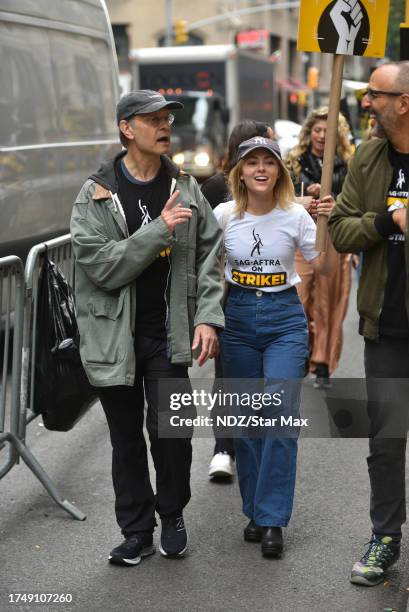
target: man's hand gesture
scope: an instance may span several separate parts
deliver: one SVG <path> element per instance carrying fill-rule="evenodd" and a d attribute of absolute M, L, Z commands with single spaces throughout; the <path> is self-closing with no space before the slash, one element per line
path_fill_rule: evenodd
<path fill-rule="evenodd" d="M 174 232 L 176 225 L 187 222 L 192 216 L 192 212 L 190 208 L 185 208 L 179 203 L 175 204 L 176 201 L 180 193 L 177 189 L 167 201 L 161 212 L 161 216 L 170 233 Z"/>

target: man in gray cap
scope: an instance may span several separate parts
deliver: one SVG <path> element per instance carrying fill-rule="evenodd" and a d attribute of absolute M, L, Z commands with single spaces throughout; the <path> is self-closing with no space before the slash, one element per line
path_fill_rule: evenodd
<path fill-rule="evenodd" d="M 180 102 L 167 100 L 156 91 L 142 90 L 126 94 L 117 105 L 117 121 L 124 150 L 101 168 L 85 182 L 75 202 L 71 223 L 72 242 L 75 255 L 75 288 L 81 357 L 90 382 L 96 386 L 108 422 L 113 450 L 112 465 L 116 516 L 125 540 L 110 553 L 109 562 L 122 565 L 135 565 L 155 550 L 152 536 L 155 525 L 155 509 L 162 521 L 160 551 L 166 557 L 180 557 L 187 548 L 187 537 L 183 517 L 183 509 L 190 499 L 191 431 L 182 438 L 161 437 L 157 418 L 167 414 L 169 404 L 159 392 L 159 380 L 169 379 L 181 389 L 189 391 L 187 368 L 192 362 L 192 351 L 197 351 L 199 366 L 218 353 L 217 329 L 225 325 L 221 304 L 223 290 L 220 280 L 220 264 L 218 260 L 222 233 L 209 205 L 201 193 L 195 179 L 179 170 L 165 154 L 169 151 L 171 126 L 174 118 L 170 110 L 184 108 Z M 143 432 L 145 398 L 147 405 L 147 427 L 156 474 L 156 496 L 153 492 L 149 476 L 146 445 Z"/>

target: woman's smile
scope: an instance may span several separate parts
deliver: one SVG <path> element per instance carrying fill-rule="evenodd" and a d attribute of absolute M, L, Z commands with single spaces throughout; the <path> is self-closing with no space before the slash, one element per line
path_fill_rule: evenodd
<path fill-rule="evenodd" d="M 242 169 L 242 179 L 249 191 L 264 192 L 269 192 L 273 191 L 277 181 L 279 173 L 279 163 L 273 155 L 265 150 L 262 149 L 254 151 L 244 159 L 244 163 Z"/>

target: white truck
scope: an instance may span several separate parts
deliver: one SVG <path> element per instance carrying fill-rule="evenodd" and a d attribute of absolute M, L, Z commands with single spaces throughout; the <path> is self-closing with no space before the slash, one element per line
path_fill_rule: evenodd
<path fill-rule="evenodd" d="M 208 46 L 187 46 L 132 49 L 130 53 L 133 87 L 160 91 L 168 98 L 181 100 L 185 109 L 177 112 L 172 137 L 172 156 L 174 161 L 188 172 L 199 178 L 208 177 L 217 171 L 224 154 L 228 133 L 237 122 L 243 119 L 252 119 L 273 125 L 275 104 L 274 65 L 267 56 L 237 49 L 234 45 L 212 45 Z"/>
<path fill-rule="evenodd" d="M 87 176 L 120 149 L 114 109 L 119 96 L 118 85 L 118 68 L 114 41 L 104 0 L 71 0 L 67 2 L 51 2 L 47 0 L 0 0 L 0 256 L 14 254 L 24 258 L 33 245 L 68 232 L 73 202 Z"/>

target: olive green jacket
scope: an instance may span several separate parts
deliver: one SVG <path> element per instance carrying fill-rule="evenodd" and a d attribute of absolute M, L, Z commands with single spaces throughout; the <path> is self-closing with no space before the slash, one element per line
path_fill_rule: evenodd
<path fill-rule="evenodd" d="M 189 222 L 177 226 L 174 234 L 170 234 L 161 216 L 129 236 L 123 211 L 115 189 L 114 161 L 105 164 L 97 174 L 86 181 L 75 202 L 71 220 L 71 232 L 75 261 L 75 291 L 81 358 L 91 384 L 96 386 L 133 385 L 135 376 L 134 331 L 135 324 L 136 288 L 134 281 L 155 259 L 162 250 L 171 247 L 171 277 L 168 322 L 168 351 L 172 364 L 192 365 L 191 349 L 194 327 L 200 324 L 206 324 L 219 328 L 224 328 L 224 317 L 221 305 L 223 287 L 220 277 L 220 256 L 222 233 L 210 207 L 202 195 L 195 179 L 179 172 L 169 159 L 162 158 L 171 177 L 171 193 L 176 189 L 180 190 L 179 202 L 185 207 L 191 208 L 193 214 Z"/>
<path fill-rule="evenodd" d="M 394 171 L 388 159 L 388 141 L 384 139 L 373 139 L 358 148 L 352 161 L 340 195 L 328 221 L 329 233 L 337 252 L 363 252 L 363 263 L 358 292 L 358 309 L 360 316 L 360 333 L 370 339 L 376 339 L 378 335 L 379 319 L 383 304 L 387 273 L 387 241 L 377 232 L 374 221 L 377 214 L 385 212 L 386 199 Z M 409 240 L 405 244 L 406 272 L 409 272 Z M 409 314 L 409 283 L 406 282 L 406 305 Z"/>

